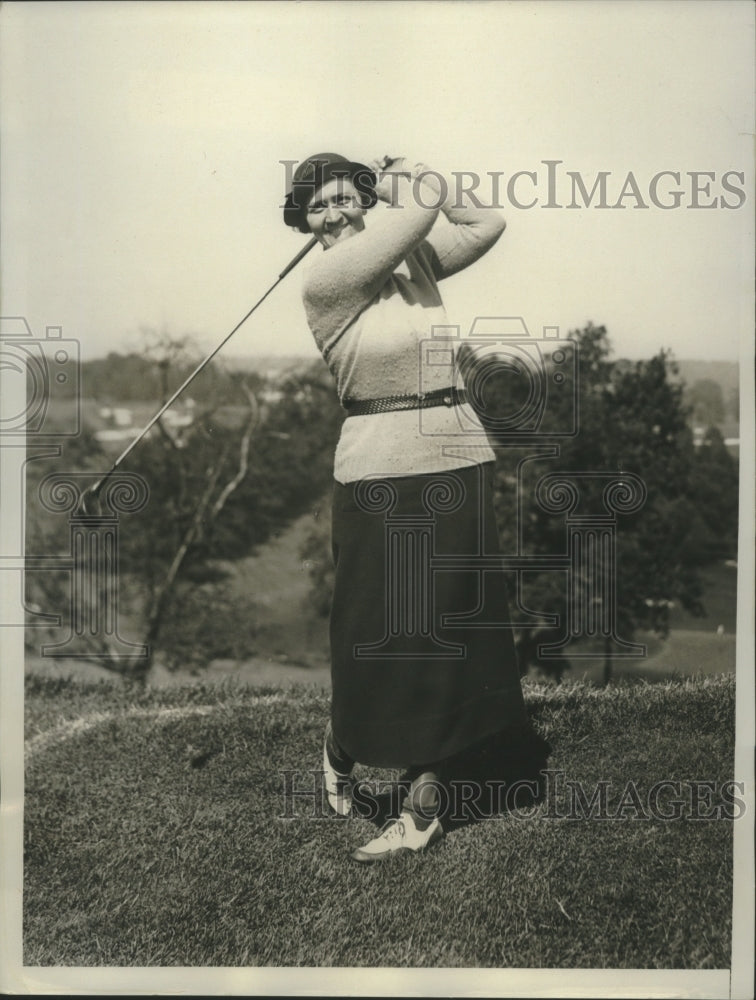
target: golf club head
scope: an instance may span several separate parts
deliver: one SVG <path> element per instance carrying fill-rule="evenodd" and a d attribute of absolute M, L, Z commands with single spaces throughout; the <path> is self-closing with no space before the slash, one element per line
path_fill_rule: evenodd
<path fill-rule="evenodd" d="M 75 512 L 75 516 L 80 517 L 97 517 L 102 516 L 102 505 L 99 498 L 99 490 L 102 484 L 99 483 L 87 488 L 82 494 Z"/>

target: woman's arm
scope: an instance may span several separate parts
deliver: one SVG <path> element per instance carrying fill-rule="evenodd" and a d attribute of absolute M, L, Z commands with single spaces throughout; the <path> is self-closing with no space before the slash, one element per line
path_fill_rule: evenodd
<path fill-rule="evenodd" d="M 423 179 L 423 184 L 435 192 L 435 201 L 423 196 L 429 204 L 440 204 L 440 208 L 450 225 L 436 228 L 426 241 L 432 248 L 432 268 L 436 280 L 440 280 L 465 268 L 483 256 L 497 241 L 506 227 L 506 221 L 500 212 L 492 208 L 478 208 L 467 192 L 457 192 L 455 180 L 425 167 L 419 170 L 419 177 Z"/>
<path fill-rule="evenodd" d="M 423 199 L 430 208 L 413 196 L 413 180 L 401 174 L 397 160 L 397 169 L 384 172 L 376 188 L 379 199 L 390 207 L 370 216 L 365 229 L 324 252 L 307 274 L 303 291 L 304 301 L 308 316 L 322 329 L 336 330 L 354 318 L 379 291 L 404 258 L 428 236 L 440 210 L 432 198 Z"/>

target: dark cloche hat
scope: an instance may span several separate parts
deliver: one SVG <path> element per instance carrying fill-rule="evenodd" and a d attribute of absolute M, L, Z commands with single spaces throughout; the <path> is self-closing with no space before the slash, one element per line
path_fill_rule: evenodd
<path fill-rule="evenodd" d="M 309 157 L 300 163 L 293 175 L 292 186 L 286 197 L 283 214 L 285 224 L 307 234 L 310 231 L 306 221 L 306 210 L 307 204 L 315 193 L 328 182 L 336 178 L 349 179 L 361 196 L 363 207 L 370 208 L 376 203 L 375 185 L 377 181 L 376 175 L 368 166 L 334 153 L 320 153 Z"/>

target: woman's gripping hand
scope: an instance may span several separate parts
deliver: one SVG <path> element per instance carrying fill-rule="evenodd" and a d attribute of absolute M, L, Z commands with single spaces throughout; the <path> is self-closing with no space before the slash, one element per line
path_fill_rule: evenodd
<path fill-rule="evenodd" d="M 396 157 L 385 155 L 370 161 L 369 166 L 377 175 L 376 194 L 379 200 L 391 205 L 401 204 L 401 196 L 405 197 L 409 187 L 408 183 L 414 180 L 415 175 L 414 170 L 416 165 L 405 157 L 401 156 Z"/>

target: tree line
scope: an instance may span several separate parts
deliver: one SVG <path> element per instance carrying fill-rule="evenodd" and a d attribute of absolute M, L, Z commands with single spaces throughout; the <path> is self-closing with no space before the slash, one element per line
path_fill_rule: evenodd
<path fill-rule="evenodd" d="M 200 667 L 217 657 L 242 659 L 254 648 L 255 624 L 243 599 L 228 586 L 229 568 L 330 493 L 334 449 L 344 415 L 325 366 L 318 360 L 298 374 L 283 377 L 273 398 L 264 396 L 265 379 L 253 373 L 227 372 L 213 362 L 191 388 L 198 405 L 194 421 L 179 438 L 161 423 L 130 455 L 123 469 L 145 477 L 150 501 L 140 513 L 124 517 L 120 556 L 122 603 L 156 654 L 170 667 Z M 565 550 L 564 523 L 532 502 L 536 481 L 549 471 L 632 473 L 644 481 L 648 496 L 642 509 L 621 519 L 618 528 L 618 605 L 620 630 L 628 640 L 641 628 L 667 633 L 670 601 L 678 602 L 694 613 L 702 611 L 700 570 L 712 562 L 737 555 L 737 467 L 714 424 L 696 448 L 691 429 L 692 412 L 671 357 L 663 352 L 644 362 L 614 361 L 606 327 L 589 325 L 568 335 L 577 345 L 578 364 L 567 376 L 575 382 L 549 400 L 549 429 L 571 419 L 572 398 L 579 399 L 579 433 L 560 442 L 558 458 L 532 458 L 524 476 L 518 472 L 523 450 L 508 446 L 498 450 L 495 492 L 503 552 L 514 553 L 523 541 L 529 554 L 546 555 Z M 126 381 L 140 399 L 163 399 L 192 371 L 193 363 L 180 340 L 156 355 L 126 358 L 116 355 L 82 367 L 83 395 L 128 402 L 120 386 Z M 49 471 L 104 471 L 111 459 L 88 428 L 68 443 L 61 458 L 29 462 L 27 551 L 33 554 L 64 551 L 67 535 L 66 519 L 45 513 L 36 499 L 36 486 Z M 332 580 L 328 518 L 320 517 L 301 554 L 310 567 L 314 609 L 327 614 Z M 565 595 L 560 573 L 527 572 L 519 599 L 547 622 L 551 615 L 565 621 Z M 67 575 L 48 572 L 27 574 L 28 600 L 48 611 L 67 607 Z M 505 373 L 486 382 L 486 410 L 511 410 L 517 389 Z M 528 652 L 532 631 L 519 635 L 523 661 L 536 654 Z M 525 522 L 517 525 L 511 514 L 518 501 Z M 551 641 L 558 631 L 544 625 L 543 641 Z M 30 630 L 30 643 L 40 643 L 39 630 Z"/>

